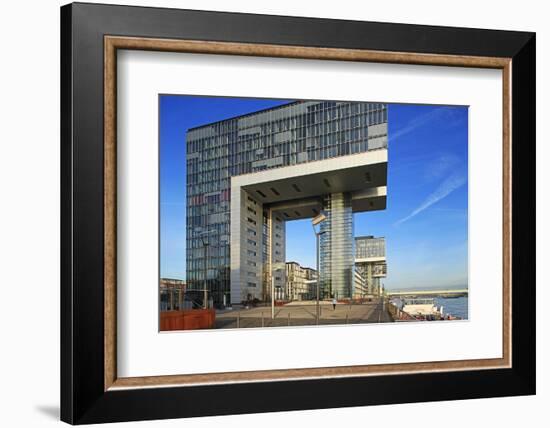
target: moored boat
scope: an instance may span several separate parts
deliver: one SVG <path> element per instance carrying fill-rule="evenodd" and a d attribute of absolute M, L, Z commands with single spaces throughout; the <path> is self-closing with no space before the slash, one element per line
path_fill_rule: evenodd
<path fill-rule="evenodd" d="M 408 298 L 403 300 L 401 310 L 417 320 L 440 320 L 444 319 L 443 307 L 442 306 L 438 308 L 435 303 L 435 299 L 431 298 Z"/>

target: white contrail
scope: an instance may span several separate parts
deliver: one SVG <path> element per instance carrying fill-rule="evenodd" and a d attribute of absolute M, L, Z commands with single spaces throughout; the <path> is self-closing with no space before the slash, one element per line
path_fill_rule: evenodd
<path fill-rule="evenodd" d="M 442 106 L 416 117 L 408 122 L 406 126 L 389 135 L 390 143 L 403 136 L 428 123 L 439 116 L 443 116 L 446 120 L 447 127 L 454 126 L 459 122 L 456 118 L 456 112 L 454 109 L 447 106 Z"/>
<path fill-rule="evenodd" d="M 389 135 L 390 141 L 394 141 L 398 138 L 411 132 L 417 128 L 427 123 L 444 112 L 446 110 L 444 107 L 440 107 L 422 115 L 412 120 L 405 126 L 394 133 Z"/>
<path fill-rule="evenodd" d="M 454 173 L 442 182 L 433 193 L 430 194 L 423 202 L 423 203 L 414 210 L 407 216 L 394 223 L 394 225 L 398 225 L 412 218 L 429 207 L 447 196 L 452 192 L 466 183 L 466 175 L 459 173 Z"/>

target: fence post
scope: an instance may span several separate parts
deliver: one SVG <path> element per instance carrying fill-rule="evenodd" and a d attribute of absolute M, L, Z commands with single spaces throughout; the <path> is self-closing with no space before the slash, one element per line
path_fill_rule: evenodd
<path fill-rule="evenodd" d="M 261 326 L 264 327 L 264 314 L 265 313 L 261 312 Z"/>
<path fill-rule="evenodd" d="M 290 326 L 290 311 L 288 314 L 288 326 Z"/>
<path fill-rule="evenodd" d="M 319 325 L 320 321 L 320 315 L 321 317 L 320 310 L 320 306 L 319 308 L 319 312 L 317 313 L 316 314 L 316 318 L 315 316 L 316 321 L 316 325 Z"/>
<path fill-rule="evenodd" d="M 345 324 L 348 324 L 348 314 L 346 314 L 346 317 Z"/>
<path fill-rule="evenodd" d="M 240 328 L 240 311 L 238 311 L 237 316 L 237 328 Z"/>

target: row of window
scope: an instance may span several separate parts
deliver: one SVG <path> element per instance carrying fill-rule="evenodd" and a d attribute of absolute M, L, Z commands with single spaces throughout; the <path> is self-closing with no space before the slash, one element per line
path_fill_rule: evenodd
<path fill-rule="evenodd" d="M 357 238 L 355 241 L 356 258 L 383 257 L 385 256 L 385 238 Z"/>
<path fill-rule="evenodd" d="M 345 135 L 333 134 L 328 136 L 314 137 L 309 145 L 306 140 L 299 142 L 300 148 L 295 151 L 290 149 L 295 143 L 282 143 L 279 148 L 270 148 L 264 159 L 258 160 L 258 156 L 253 151 L 241 153 L 228 163 L 232 166 L 225 168 L 215 168 L 211 170 L 200 168 L 194 173 L 188 172 L 187 177 L 188 195 L 193 196 L 212 192 L 227 191 L 230 185 L 229 177 L 249 173 L 274 167 L 286 166 L 364 152 L 370 149 L 386 147 L 386 134 L 378 136 L 370 142 L 364 139 L 357 139 L 350 141 L 344 141 Z M 276 163 L 269 163 L 268 159 L 277 159 Z"/>
<path fill-rule="evenodd" d="M 322 135 L 344 131 L 359 131 L 362 133 L 361 138 L 366 138 L 368 134 L 368 127 L 374 125 L 387 122 L 386 110 L 370 113 L 370 116 L 352 116 L 340 120 L 318 121 L 313 124 L 299 128 L 295 128 L 276 133 L 272 133 L 268 131 L 241 136 L 235 141 L 236 134 L 232 135 L 231 139 L 223 135 L 212 137 L 205 141 L 199 140 L 213 147 L 200 150 L 200 157 L 191 157 L 187 160 L 188 169 L 192 171 L 200 161 L 201 157 L 204 160 L 225 159 L 232 154 L 251 150 L 264 149 L 286 140 L 296 141 L 303 138 Z M 193 145 L 194 142 L 191 135 L 188 147 Z M 189 154 L 194 153 L 189 150 Z"/>
<path fill-rule="evenodd" d="M 216 178 L 228 178 L 231 174 L 230 166 L 240 163 L 269 159 L 277 156 L 302 152 L 308 147 L 322 148 L 333 145 L 365 142 L 367 146 L 367 140 L 382 135 L 378 133 L 370 135 L 368 126 L 349 129 L 342 129 L 335 125 L 331 128 L 325 125 L 315 125 L 310 131 L 302 133 L 290 132 L 279 142 L 271 142 L 264 138 L 257 137 L 241 147 L 237 147 L 226 154 L 216 154 L 201 153 L 202 160 L 195 158 L 187 161 L 187 174 L 191 176 L 196 173 L 206 174 L 204 173 L 216 174 Z"/>
<path fill-rule="evenodd" d="M 249 129 L 248 134 L 253 134 L 260 131 L 266 133 L 279 132 L 317 122 L 368 113 L 383 112 L 387 110 L 387 105 L 378 103 L 348 102 L 339 102 L 327 107 L 325 102 L 299 102 L 296 103 L 246 116 L 215 123 L 211 125 L 190 131 L 197 141 L 204 143 L 199 146 L 192 145 L 188 148 L 193 152 L 206 149 L 212 147 L 207 144 L 209 137 L 223 135 L 228 137 L 240 130 L 242 132 Z"/>

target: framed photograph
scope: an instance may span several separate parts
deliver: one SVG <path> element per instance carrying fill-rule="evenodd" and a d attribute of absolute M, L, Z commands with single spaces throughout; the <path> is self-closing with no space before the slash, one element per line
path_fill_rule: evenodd
<path fill-rule="evenodd" d="M 75 424 L 535 394 L 535 37 L 533 33 L 76 3 L 61 7 L 61 191 L 62 197 L 61 368 L 61 418 Z"/>

